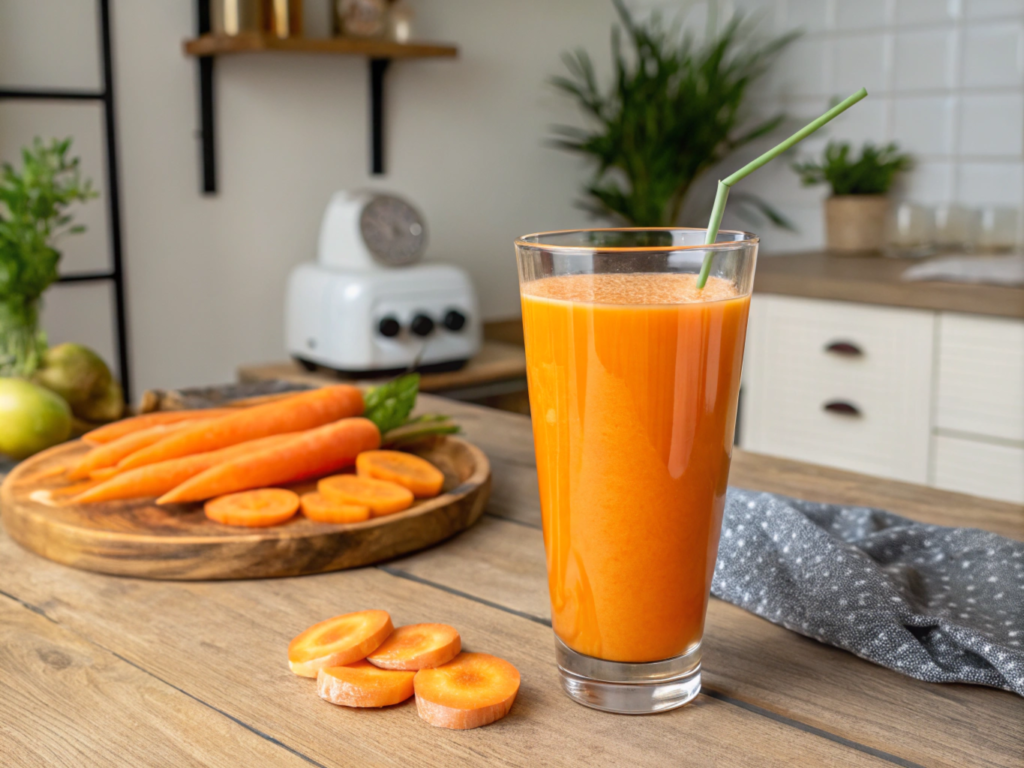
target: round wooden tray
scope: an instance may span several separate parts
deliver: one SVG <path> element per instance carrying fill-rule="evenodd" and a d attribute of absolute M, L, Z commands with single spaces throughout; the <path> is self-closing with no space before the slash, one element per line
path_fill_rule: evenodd
<path fill-rule="evenodd" d="M 481 515 L 488 499 L 491 482 L 489 462 L 481 450 L 462 439 L 450 437 L 414 451 L 434 464 L 446 474 L 443 494 L 397 514 L 348 525 L 316 523 L 299 515 L 281 526 L 251 529 L 227 526 L 207 520 L 200 504 L 159 507 L 150 500 L 76 505 L 56 503 L 49 494 L 65 481 L 52 475 L 54 468 L 72 463 L 89 449 L 79 441 L 63 444 L 24 461 L 9 474 L 0 489 L 0 511 L 6 532 L 22 546 L 44 557 L 74 567 L 98 572 L 154 579 L 185 580 L 258 578 L 302 575 L 365 566 L 431 546 L 471 526 Z M 313 483 L 293 487 L 298 491 L 312 489 Z"/>

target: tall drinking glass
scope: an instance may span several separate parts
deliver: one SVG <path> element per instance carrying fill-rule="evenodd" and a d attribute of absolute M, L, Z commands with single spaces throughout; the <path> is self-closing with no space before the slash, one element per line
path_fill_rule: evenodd
<path fill-rule="evenodd" d="M 564 689 L 576 701 L 601 710 L 641 714 L 671 709 L 689 702 L 700 690 L 700 650 L 729 474 L 746 326 L 759 240 L 748 233 L 721 231 L 715 245 L 704 246 L 706 231 L 697 229 L 609 229 L 554 232 L 524 236 L 516 241 L 531 406 L 557 660 Z M 711 254 L 711 274 L 703 290 L 696 287 L 704 255 Z"/>

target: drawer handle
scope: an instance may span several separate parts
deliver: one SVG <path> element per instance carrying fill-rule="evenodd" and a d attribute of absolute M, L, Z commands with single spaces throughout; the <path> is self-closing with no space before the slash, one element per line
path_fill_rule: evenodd
<path fill-rule="evenodd" d="M 834 341 L 825 346 L 825 351 L 831 353 L 842 356 L 853 357 L 863 356 L 863 352 L 859 346 L 851 342 L 843 341 Z"/>
<path fill-rule="evenodd" d="M 860 417 L 863 415 L 860 409 L 855 405 L 846 401 L 840 400 L 833 400 L 823 404 L 822 409 L 828 412 L 849 417 Z"/>

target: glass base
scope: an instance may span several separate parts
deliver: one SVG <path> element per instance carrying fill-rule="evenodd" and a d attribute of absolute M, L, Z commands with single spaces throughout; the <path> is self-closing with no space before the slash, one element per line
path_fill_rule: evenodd
<path fill-rule="evenodd" d="M 556 636 L 556 658 L 564 691 L 576 702 L 595 709 L 622 714 L 651 714 L 681 707 L 696 697 L 701 688 L 700 657 L 700 644 L 684 655 L 661 661 L 645 663 L 627 663 L 602 660 L 575 652 Z"/>

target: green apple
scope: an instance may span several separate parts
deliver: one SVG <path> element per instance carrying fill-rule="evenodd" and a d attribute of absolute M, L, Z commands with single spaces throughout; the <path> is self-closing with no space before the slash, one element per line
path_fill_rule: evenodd
<path fill-rule="evenodd" d="M 71 412 L 67 402 L 54 392 L 23 379 L 9 378 L 0 378 L 0 452 L 16 460 L 21 460 L 37 452 L 67 440 L 71 432 Z"/>

